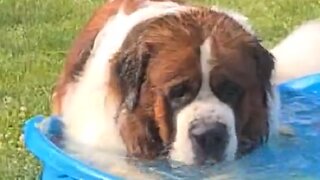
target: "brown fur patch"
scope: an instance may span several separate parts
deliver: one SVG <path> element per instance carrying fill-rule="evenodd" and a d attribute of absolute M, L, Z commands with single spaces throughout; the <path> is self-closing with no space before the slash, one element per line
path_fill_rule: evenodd
<path fill-rule="evenodd" d="M 111 17 L 117 13 L 120 7 L 123 7 L 124 12 L 128 14 L 132 13 L 138 8 L 139 4 L 146 0 L 115 0 L 111 1 L 108 1 L 101 5 L 93 14 L 90 19 L 77 36 L 74 41 L 67 55 L 64 66 L 61 72 L 57 82 L 54 88 L 52 97 L 53 101 L 52 105 L 52 110 L 53 114 L 61 114 L 61 105 L 63 97 L 67 90 L 67 85 L 75 81 L 77 77 L 82 71 L 86 63 L 89 56 L 94 43 L 96 37 L 107 21 Z"/>
<path fill-rule="evenodd" d="M 170 121 L 172 116 L 170 108 L 170 106 L 167 102 L 164 95 L 160 92 L 159 91 L 156 95 L 154 106 L 154 119 L 159 131 L 159 135 L 162 140 L 163 144 L 165 145 L 169 144 L 172 140 L 173 137 L 172 136 L 174 131 L 173 127 L 173 123 Z"/>
<path fill-rule="evenodd" d="M 212 55 L 216 61 L 216 63 L 211 75 L 212 79 L 215 83 L 219 83 L 219 78 L 225 78 L 234 82 L 240 86 L 244 92 L 239 102 L 233 106 L 236 118 L 236 127 L 239 146 L 238 150 L 241 154 L 249 152 L 267 139 L 268 135 L 268 114 L 267 93 L 271 93 L 270 89 L 271 85 L 270 82 L 271 72 L 274 67 L 273 57 L 266 49 L 262 47 L 257 38 L 244 30 L 242 26 L 236 23 L 231 19 L 227 17 L 223 17 L 215 24 L 211 33 L 212 39 Z"/>

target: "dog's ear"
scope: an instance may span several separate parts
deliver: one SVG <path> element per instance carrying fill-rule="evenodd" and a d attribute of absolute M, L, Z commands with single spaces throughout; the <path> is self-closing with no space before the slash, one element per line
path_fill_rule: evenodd
<path fill-rule="evenodd" d="M 145 43 L 131 43 L 128 48 L 121 48 L 124 50 L 117 54 L 115 66 L 115 73 L 117 81 L 118 86 L 121 93 L 122 101 L 128 110 L 131 111 L 135 108 L 139 100 L 140 94 L 140 89 L 142 84 L 145 80 L 146 70 L 150 59 L 152 54 L 151 55 L 152 46 Z"/>
<path fill-rule="evenodd" d="M 257 76 L 263 84 L 263 86 L 266 90 L 270 91 L 271 85 L 271 78 L 272 72 L 274 69 L 274 58 L 272 54 L 259 43 L 256 44 L 258 44 L 255 49 L 254 53 L 254 57 L 256 61 L 257 72 Z"/>

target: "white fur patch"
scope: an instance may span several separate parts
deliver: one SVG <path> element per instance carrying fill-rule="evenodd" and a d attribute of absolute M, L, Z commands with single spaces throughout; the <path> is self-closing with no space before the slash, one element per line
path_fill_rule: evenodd
<path fill-rule="evenodd" d="M 315 73 L 320 73 L 320 20 L 313 20 L 303 24 L 300 26 L 281 42 L 271 50 L 272 54 L 276 57 L 275 66 L 274 82 L 278 84 L 291 79 Z"/>
<path fill-rule="evenodd" d="M 209 61 L 213 60 L 212 59 L 210 49 L 210 40 L 206 40 L 201 47 L 201 57 L 202 79 L 202 84 L 197 96 L 190 104 L 185 107 L 178 113 L 176 118 L 177 124 L 176 135 L 172 150 L 170 154 L 171 159 L 182 162 L 188 164 L 193 164 L 195 159 L 195 154 L 192 150 L 191 140 L 188 133 L 189 127 L 192 122 L 196 119 L 205 119 L 205 121 L 209 123 L 214 122 L 218 122 L 222 123 L 226 125 L 229 136 L 229 142 L 226 148 L 225 153 L 225 160 L 232 160 L 235 158 L 235 154 L 237 150 L 237 139 L 235 129 L 235 119 L 233 111 L 228 105 L 220 101 L 212 92 L 210 88 L 209 81 L 209 73 L 213 66 Z"/>
<path fill-rule="evenodd" d="M 68 87 L 67 93 L 64 99 L 62 108 L 63 120 L 66 126 L 65 132 L 66 138 L 66 149 L 72 152 L 76 151 L 79 158 L 95 162 L 101 162 L 104 156 L 111 151 L 113 155 L 125 153 L 125 147 L 119 135 L 118 128 L 115 123 L 114 117 L 118 108 L 119 104 L 110 97 L 108 97 L 107 86 L 109 79 L 109 66 L 108 62 L 120 48 L 127 35 L 132 28 L 139 23 L 150 18 L 180 11 L 185 10 L 184 7 L 172 2 L 149 2 L 147 0 L 139 10 L 129 15 L 127 15 L 121 11 L 117 14 L 109 19 L 96 38 L 92 52 L 84 69 L 84 71 L 77 84 L 73 84 Z"/>

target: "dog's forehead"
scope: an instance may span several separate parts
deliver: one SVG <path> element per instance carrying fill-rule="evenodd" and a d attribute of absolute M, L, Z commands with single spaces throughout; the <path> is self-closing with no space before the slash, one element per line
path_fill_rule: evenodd
<path fill-rule="evenodd" d="M 226 78 L 235 82 L 243 87 L 256 86 L 259 82 L 257 64 L 255 54 L 258 51 L 254 48 L 260 48 L 259 43 L 253 33 L 245 28 L 243 22 L 239 23 L 233 16 L 223 12 L 201 7 L 187 7 L 183 10 L 146 19 L 135 25 L 128 32 L 119 51 L 123 54 L 134 53 L 139 56 L 139 54 L 147 52 L 149 59 L 147 64 L 145 77 L 154 86 L 166 89 L 172 85 L 187 80 L 190 82 L 198 82 L 193 84 L 195 87 L 200 82 L 204 70 L 201 66 L 200 57 L 206 53 L 206 60 L 210 65 L 210 69 L 205 72 L 213 80 L 217 82 Z M 200 50 L 206 40 L 207 48 L 204 50 Z M 131 60 L 129 62 L 134 63 L 139 61 Z M 132 48 L 137 50 L 130 51 Z"/>
<path fill-rule="evenodd" d="M 150 76 L 160 79 L 165 82 L 178 76 L 194 76 L 201 73 L 200 60 L 199 60 L 201 53 L 206 53 L 211 57 L 208 57 L 208 62 L 217 63 L 224 66 L 232 72 L 236 73 L 249 74 L 246 76 L 255 77 L 251 75 L 256 71 L 248 71 L 248 69 L 255 69 L 250 52 L 250 48 L 257 40 L 251 31 L 247 31 L 243 24 L 237 22 L 237 20 L 225 13 L 205 8 L 191 8 L 186 11 L 152 18 L 138 24 L 129 32 L 124 44 L 123 49 L 127 48 L 132 44 L 136 42 L 150 44 L 154 47 L 154 53 L 149 65 Z M 201 52 L 200 48 L 204 43 L 205 40 L 209 40 L 208 42 L 209 48 L 205 52 Z"/>

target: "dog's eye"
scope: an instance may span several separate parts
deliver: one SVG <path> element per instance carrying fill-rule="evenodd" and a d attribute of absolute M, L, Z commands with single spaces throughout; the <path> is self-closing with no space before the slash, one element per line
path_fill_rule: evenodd
<path fill-rule="evenodd" d="M 184 84 L 179 84 L 177 85 L 172 87 L 169 94 L 170 99 L 176 99 L 183 98 L 188 92 L 188 87 Z"/>
<path fill-rule="evenodd" d="M 183 105 L 188 103 L 192 98 L 192 88 L 185 83 L 181 83 L 183 84 L 174 85 L 176 86 L 171 87 L 168 95 L 169 100 L 173 108 L 178 108 L 183 106 Z"/>
<path fill-rule="evenodd" d="M 241 85 L 236 84 L 236 83 L 229 80 L 225 80 L 213 87 L 213 91 L 218 98 L 222 101 L 226 103 L 232 104 L 232 105 L 236 103 L 243 94 L 244 91 L 243 90 L 240 86 Z"/>

